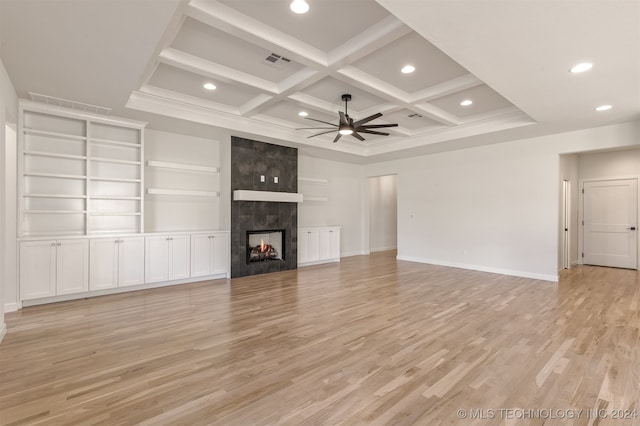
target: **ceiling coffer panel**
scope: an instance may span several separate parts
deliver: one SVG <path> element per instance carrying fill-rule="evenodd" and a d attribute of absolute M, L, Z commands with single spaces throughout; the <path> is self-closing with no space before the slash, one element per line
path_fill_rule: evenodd
<path fill-rule="evenodd" d="M 260 94 L 258 90 L 251 89 L 230 83 L 226 83 L 178 68 L 164 64 L 159 64 L 151 78 L 149 84 L 153 86 L 224 105 L 235 108 L 240 107 Z M 216 90 L 206 90 L 203 86 L 206 82 L 211 82 L 216 86 Z"/>
<path fill-rule="evenodd" d="M 481 114 L 486 114 L 491 112 L 505 109 L 513 106 L 510 102 L 486 85 L 482 85 L 476 87 L 458 92 L 430 101 L 431 104 L 447 112 L 456 116 L 465 118 Z M 472 101 L 472 105 L 464 106 L 460 104 L 466 100 Z"/>

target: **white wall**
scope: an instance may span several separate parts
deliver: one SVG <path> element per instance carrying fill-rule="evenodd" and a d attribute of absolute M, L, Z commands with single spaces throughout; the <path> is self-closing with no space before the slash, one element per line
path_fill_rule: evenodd
<path fill-rule="evenodd" d="M 578 234 L 580 230 L 578 226 L 579 204 L 579 185 L 578 158 L 578 154 L 568 154 L 566 155 L 560 155 L 559 197 L 559 206 L 562 206 L 562 183 L 564 179 L 569 180 L 571 189 L 570 198 L 570 222 L 569 226 L 570 240 L 570 262 L 573 266 L 578 263 Z M 558 224 L 559 239 L 558 246 L 558 270 L 562 269 L 562 240 L 564 231 L 562 213 L 562 207 L 557 210 L 559 215 Z"/>
<path fill-rule="evenodd" d="M 145 232 L 185 231 L 190 230 L 217 230 L 220 225 L 220 197 L 145 195 Z M 188 164 L 220 167 L 220 142 L 213 140 L 150 129 L 145 132 L 145 161 L 152 160 Z M 145 188 L 154 187 L 206 191 L 221 191 L 221 173 L 203 173 L 145 167 Z"/>
<path fill-rule="evenodd" d="M 0 196 L 0 318 L 0 342 L 4 336 L 6 329 L 4 318 L 5 304 L 13 302 L 5 296 L 14 294 L 16 290 L 16 281 L 15 244 L 10 243 L 15 240 L 16 233 L 15 224 L 11 227 L 11 221 L 15 216 L 15 188 L 11 191 L 6 192 L 6 185 L 10 183 L 11 179 L 15 179 L 15 167 L 7 169 L 7 164 L 15 164 L 15 146 L 15 142 L 10 141 L 8 146 L 5 137 L 7 123 L 11 128 L 16 129 L 17 117 L 17 95 L 3 64 L 0 59 L 0 186 L 3 190 Z"/>
<path fill-rule="evenodd" d="M 627 123 L 498 144 L 451 152 L 374 164 L 365 166 L 365 176 L 398 173 L 398 258 L 404 259 L 556 281 L 558 276 L 559 206 L 560 154 L 624 146 L 633 147 L 639 144 L 639 122 Z"/>
<path fill-rule="evenodd" d="M 397 176 L 395 175 L 368 177 L 369 190 L 368 195 L 369 202 L 368 204 L 369 224 L 369 247 L 371 252 L 396 249 L 397 247 Z"/>
<path fill-rule="evenodd" d="M 580 179 L 593 179 L 606 178 L 629 177 L 640 176 L 640 148 L 635 149 L 610 151 L 593 153 L 585 153 L 578 155 L 578 173 Z"/>
<path fill-rule="evenodd" d="M 363 208 L 365 184 L 362 174 L 362 166 L 358 165 L 314 158 L 299 153 L 298 162 L 298 176 L 314 178 L 327 179 L 329 183 L 322 183 L 299 181 L 297 190 L 306 197 L 326 198 L 328 201 L 305 201 L 298 206 L 298 226 L 341 226 L 341 256 L 347 256 L 367 253 L 369 248 L 365 244 L 364 232 L 368 233 L 368 228 L 363 220 Z"/>

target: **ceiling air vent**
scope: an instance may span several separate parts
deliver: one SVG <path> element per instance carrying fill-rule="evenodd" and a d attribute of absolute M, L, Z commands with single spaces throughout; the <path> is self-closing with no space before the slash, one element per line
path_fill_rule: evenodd
<path fill-rule="evenodd" d="M 49 105 L 53 105 L 82 111 L 106 115 L 110 115 L 111 111 L 111 108 L 93 105 L 60 98 L 31 92 L 28 93 L 32 101 L 43 103 Z"/>
<path fill-rule="evenodd" d="M 287 65 L 292 62 L 291 59 L 285 57 L 277 54 L 275 53 L 270 53 L 265 59 L 265 61 L 268 65 L 273 66 L 276 68 L 281 69 L 285 67 Z"/>
<path fill-rule="evenodd" d="M 423 116 L 419 114 L 415 113 L 413 113 L 408 115 L 409 118 L 422 118 Z"/>

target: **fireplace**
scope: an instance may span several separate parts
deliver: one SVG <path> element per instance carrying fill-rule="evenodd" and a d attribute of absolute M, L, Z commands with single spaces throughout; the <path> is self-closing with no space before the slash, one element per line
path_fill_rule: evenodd
<path fill-rule="evenodd" d="M 246 231 L 246 237 L 247 245 L 246 249 L 247 257 L 247 264 L 259 262 L 281 261 L 285 260 L 285 229 L 277 230 L 258 230 Z"/>

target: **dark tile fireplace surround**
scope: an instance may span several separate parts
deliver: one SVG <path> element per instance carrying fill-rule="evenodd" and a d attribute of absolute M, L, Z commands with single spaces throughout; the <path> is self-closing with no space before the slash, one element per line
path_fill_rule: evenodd
<path fill-rule="evenodd" d="M 297 269 L 297 204 L 287 202 L 233 201 L 233 190 L 247 190 L 297 193 L 298 171 L 297 164 L 298 160 L 297 149 L 270 144 L 232 136 L 231 143 L 231 278 L 293 269 Z M 282 230 L 282 252 L 276 256 L 282 259 L 267 259 L 265 255 L 258 261 L 250 261 L 249 245 L 249 234 L 259 231 L 268 233 L 274 230 Z M 265 176 L 265 182 L 261 182 L 261 176 Z M 274 183 L 274 177 L 278 177 L 278 183 Z M 257 243 L 250 244 L 255 248 Z"/>

